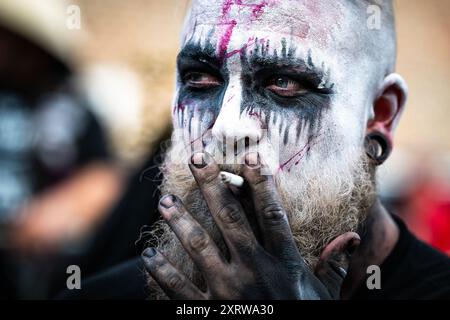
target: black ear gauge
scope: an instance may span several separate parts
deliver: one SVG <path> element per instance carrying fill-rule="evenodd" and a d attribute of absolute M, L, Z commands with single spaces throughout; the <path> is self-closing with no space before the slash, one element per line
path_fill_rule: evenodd
<path fill-rule="evenodd" d="M 366 153 L 375 165 L 381 165 L 389 156 L 392 150 L 391 145 L 387 139 L 383 134 L 375 132 L 367 135 L 365 139 L 364 145 Z"/>

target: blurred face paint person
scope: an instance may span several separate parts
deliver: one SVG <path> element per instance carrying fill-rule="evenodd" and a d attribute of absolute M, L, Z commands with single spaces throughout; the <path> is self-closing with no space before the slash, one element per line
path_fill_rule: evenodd
<path fill-rule="evenodd" d="M 0 155 L 0 181 L 0 228 L 7 235 L 0 240 L 3 246 L 12 247 L 21 251 L 57 251 L 68 237 L 78 236 L 80 228 L 74 232 L 67 232 L 69 227 L 83 223 L 67 224 L 67 219 L 53 219 L 52 215 L 57 211 L 60 218 L 65 214 L 81 217 L 80 211 L 101 213 L 95 206 L 106 201 L 102 199 L 87 199 L 85 207 L 81 208 L 83 201 L 73 196 L 80 190 L 86 190 L 86 185 L 98 183 L 102 165 L 116 176 L 108 162 L 109 154 L 103 131 L 97 119 L 89 109 L 80 91 L 73 86 L 76 71 L 71 54 L 75 38 L 65 36 L 66 29 L 48 28 L 55 21 L 64 21 L 65 6 L 63 2 L 38 3 L 31 1 L 5 1 L 0 3 Z M 115 186 L 108 178 L 108 188 Z"/>
<path fill-rule="evenodd" d="M 192 2 L 182 33 L 181 48 L 177 62 L 177 84 L 172 111 L 174 131 L 172 144 L 163 167 L 165 177 L 163 192 L 177 194 L 191 213 L 224 249 L 224 244 L 188 168 L 189 158 L 194 151 L 206 151 L 215 157 L 232 154 L 232 159 L 241 158 L 245 152 L 257 149 L 275 180 L 298 248 L 310 266 L 314 267 L 323 249 L 332 239 L 348 231 L 358 231 L 364 226 L 369 209 L 376 203 L 375 186 L 375 166 L 385 160 L 392 145 L 393 132 L 402 110 L 406 97 L 406 85 L 401 77 L 393 73 L 395 62 L 395 36 L 392 13 L 392 4 L 388 1 L 379 2 L 382 14 L 381 30 L 372 31 L 367 28 L 366 11 L 369 1 L 316 1 L 280 0 L 254 1 L 234 0 L 212 1 L 197 0 Z M 201 282 L 201 277 L 175 236 L 164 223 L 154 231 L 159 237 L 160 248 L 171 262 L 197 283 Z M 233 172 L 237 170 L 236 162 L 223 161 L 220 168 Z"/>
<path fill-rule="evenodd" d="M 69 69 L 44 50 L 24 37 L 0 25 L 0 151 L 2 155 L 0 162 L 0 173 L 3 183 L 0 193 L 0 223 L 7 223 L 17 218 L 15 211 L 41 187 L 35 173 L 35 168 L 32 161 L 43 163 L 42 170 L 46 169 L 47 161 L 42 161 L 41 157 L 58 158 L 64 166 L 65 156 L 60 153 L 55 157 L 55 153 L 47 152 L 52 141 L 59 140 L 61 135 L 54 130 L 56 121 L 62 125 L 68 113 L 72 114 L 71 121 L 82 112 L 72 106 L 68 106 L 56 120 L 54 116 L 61 109 L 54 106 L 61 103 L 55 100 L 63 98 L 61 94 L 57 97 L 53 94 L 60 88 L 69 74 Z M 67 130 L 68 143 L 71 148 L 77 135 Z M 68 150 L 60 145 L 53 149 Z M 62 104 L 67 107 L 67 102 Z M 53 119 L 49 120 L 51 114 Z"/>

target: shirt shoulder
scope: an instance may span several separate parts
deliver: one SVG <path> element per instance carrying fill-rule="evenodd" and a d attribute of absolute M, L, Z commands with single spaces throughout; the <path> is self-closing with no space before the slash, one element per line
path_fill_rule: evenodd
<path fill-rule="evenodd" d="M 400 229 L 400 236 L 398 241 L 392 252 L 380 267 L 381 288 L 369 290 L 366 287 L 358 292 L 358 298 L 371 299 L 439 299 L 450 299 L 450 257 L 440 252 L 418 239 L 409 231 L 404 223 L 399 217 L 392 216 Z"/>

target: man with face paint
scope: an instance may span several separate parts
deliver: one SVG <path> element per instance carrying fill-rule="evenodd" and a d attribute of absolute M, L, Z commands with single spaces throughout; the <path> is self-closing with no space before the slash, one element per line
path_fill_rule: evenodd
<path fill-rule="evenodd" d="M 177 61 L 177 87 L 172 109 L 174 133 L 161 170 L 164 175 L 158 208 L 163 218 L 152 230 L 156 245 L 143 251 L 143 263 L 150 276 L 148 282 L 150 297 L 158 299 L 310 299 L 450 298 L 450 260 L 414 238 L 399 219 L 387 212 L 376 195 L 375 168 L 387 159 L 392 149 L 394 133 L 407 98 L 407 87 L 401 76 L 394 73 L 396 48 L 392 1 L 230 0 L 194 0 L 191 5 L 182 33 L 181 48 Z M 114 277 L 106 276 L 102 280 L 112 286 L 115 278 L 137 279 L 137 266 L 129 263 L 125 267 L 116 269 Z M 368 5 L 377 5 L 381 13 L 380 29 L 372 30 L 367 27 L 367 9 Z M 381 269 L 381 289 L 370 290 L 366 285 L 367 271 L 374 267 Z M 241 189 L 225 184 L 220 179 L 221 170 L 241 175 L 245 181 Z"/>

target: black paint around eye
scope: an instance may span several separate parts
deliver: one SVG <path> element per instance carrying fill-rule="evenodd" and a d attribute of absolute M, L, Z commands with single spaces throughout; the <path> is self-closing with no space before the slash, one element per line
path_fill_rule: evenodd
<path fill-rule="evenodd" d="M 241 112 L 265 114 L 265 127 L 274 131 L 273 125 L 279 118 L 280 122 L 278 130 L 281 134 L 284 128 L 284 144 L 288 143 L 288 131 L 295 122 L 297 141 L 301 133 L 307 126 L 309 139 L 318 133 L 320 129 L 323 112 L 329 109 L 334 85 L 329 83 L 329 73 L 323 73 L 323 64 L 321 69 L 316 68 L 312 63 L 311 52 L 306 62 L 295 58 L 295 47 L 287 48 L 286 42 L 283 38 L 281 51 L 279 55 L 275 49 L 271 51 L 269 42 L 265 42 L 256 40 L 254 49 L 247 53 L 245 49 L 240 53 L 242 69 L 241 79 L 242 83 L 242 93 Z M 202 126 L 204 116 L 208 114 L 209 121 L 215 121 L 223 104 L 223 98 L 228 85 L 228 72 L 227 65 L 218 59 L 215 45 L 208 39 L 205 44 L 190 42 L 184 47 L 178 58 L 178 80 L 180 86 L 178 100 L 178 104 L 175 108 L 181 125 L 187 125 L 191 133 L 191 122 L 194 112 L 200 117 L 199 126 Z M 285 76 L 297 81 L 307 89 L 305 93 L 294 97 L 282 97 L 266 89 L 268 78 L 277 76 Z M 192 70 L 207 72 L 215 76 L 220 76 L 223 82 L 221 86 L 198 90 L 184 84 L 183 77 Z M 322 81 L 326 82 L 323 88 L 318 89 Z M 203 123 L 203 127 L 209 125 Z"/>
<path fill-rule="evenodd" d="M 300 60 L 294 57 L 296 49 L 292 46 L 288 49 L 284 39 L 280 56 L 275 49 L 272 54 L 267 44 L 256 41 L 257 45 L 249 54 L 243 52 L 241 58 L 243 86 L 241 112 L 253 113 L 258 112 L 264 113 L 266 121 L 266 127 L 270 128 L 271 120 L 273 124 L 280 120 L 279 134 L 284 129 L 283 141 L 287 145 L 289 130 L 293 122 L 295 126 L 297 141 L 301 133 L 307 126 L 309 139 L 320 131 L 323 112 L 329 109 L 333 90 L 333 84 L 329 84 L 328 76 L 313 65 L 310 51 L 307 61 Z M 291 78 L 297 81 L 307 89 L 303 94 L 291 97 L 284 97 L 266 89 L 268 81 L 277 76 L 283 76 Z M 324 78 L 325 84 L 324 89 L 318 89 Z"/>

